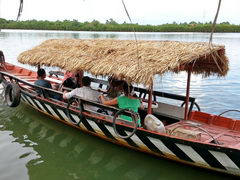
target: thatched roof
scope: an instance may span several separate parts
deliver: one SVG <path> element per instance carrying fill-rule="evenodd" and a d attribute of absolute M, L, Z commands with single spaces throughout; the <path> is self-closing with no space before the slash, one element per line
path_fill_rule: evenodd
<path fill-rule="evenodd" d="M 214 45 L 210 51 L 208 43 L 198 42 L 183 42 L 161 41 L 142 41 L 124 40 L 102 39 L 90 39 L 86 40 L 78 39 L 52 39 L 44 42 L 38 46 L 30 50 L 24 52 L 19 55 L 18 61 L 25 64 L 35 65 L 55 66 L 63 69 L 72 71 L 80 69 L 89 72 L 94 75 L 109 76 L 113 76 L 119 79 L 124 79 L 130 82 L 141 83 L 147 85 L 151 84 L 155 75 L 159 73 L 161 75 L 169 71 L 176 72 L 189 69 L 189 65 L 193 65 L 193 73 L 197 74 L 201 74 L 205 77 L 211 75 L 225 76 L 228 70 L 228 61 L 225 55 L 225 51 L 224 46 Z"/>

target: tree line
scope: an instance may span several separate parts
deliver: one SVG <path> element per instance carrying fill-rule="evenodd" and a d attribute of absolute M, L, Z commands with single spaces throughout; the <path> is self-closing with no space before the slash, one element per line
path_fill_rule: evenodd
<path fill-rule="evenodd" d="M 20 21 L 8 20 L 0 18 L 0 29 L 20 29 L 43 30 L 52 30 L 75 31 L 117 31 L 130 32 L 134 31 L 139 32 L 211 32 L 212 26 L 212 22 L 200 23 L 202 22 L 195 22 L 193 21 L 189 23 L 176 23 L 176 22 L 159 25 L 147 25 L 131 24 L 124 22 L 120 24 L 115 21 L 111 18 L 104 23 L 100 23 L 98 20 L 94 20 L 91 22 L 80 22 L 77 20 L 52 21 L 32 20 Z M 228 22 L 223 22 L 216 25 L 216 32 L 240 32 L 240 25 L 231 24 Z"/>

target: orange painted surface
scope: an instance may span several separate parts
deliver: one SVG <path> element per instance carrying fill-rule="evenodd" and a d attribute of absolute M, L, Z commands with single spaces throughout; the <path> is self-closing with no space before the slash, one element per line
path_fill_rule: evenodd
<path fill-rule="evenodd" d="M 239 149 L 240 147 L 240 120 L 235 120 L 233 119 L 210 114 L 196 111 L 195 111 L 190 114 L 190 119 L 191 121 L 200 122 L 201 124 L 201 128 L 203 128 L 207 133 L 202 132 L 201 137 L 201 141 L 206 142 L 204 143 L 209 143 L 213 141 L 213 139 L 217 140 L 218 142 L 224 146 Z"/>
<path fill-rule="evenodd" d="M 37 72 L 30 70 L 20 67 L 7 63 L 6 64 L 7 72 L 21 79 L 29 82 L 32 83 L 36 80 L 37 80 Z M 61 78 L 51 77 L 53 79 L 61 80 Z M 50 81 L 51 84 L 56 84 L 56 82 L 52 82 Z"/>
<path fill-rule="evenodd" d="M 239 131 L 240 133 L 240 120 L 239 120 L 237 121 L 236 121 L 234 125 L 233 130 Z"/>
<path fill-rule="evenodd" d="M 237 120 L 230 119 L 230 118 L 215 116 L 214 117 L 212 120 L 212 124 L 217 126 L 224 127 L 229 129 L 233 129 L 234 125 L 236 121 Z"/>
<path fill-rule="evenodd" d="M 190 120 L 193 120 L 208 124 L 212 119 L 213 117 L 213 115 L 206 113 L 197 111 L 193 111 L 193 113 L 192 111 L 189 117 Z"/>
<path fill-rule="evenodd" d="M 235 130 L 240 132 L 240 122 L 239 120 L 235 120 L 233 119 L 220 116 L 210 114 L 202 112 L 196 111 L 195 111 L 190 114 L 190 118 L 189 119 L 194 121 L 198 121 L 203 123 L 220 127 L 225 128 L 232 130 Z"/>

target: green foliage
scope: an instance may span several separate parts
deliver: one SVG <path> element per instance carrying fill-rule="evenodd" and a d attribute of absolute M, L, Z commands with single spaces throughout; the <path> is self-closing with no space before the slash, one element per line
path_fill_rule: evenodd
<path fill-rule="evenodd" d="M 82 23 L 77 20 L 51 21 L 40 21 L 34 20 L 18 21 L 8 20 L 0 18 L 0 29 L 22 29 L 45 30 L 52 30 L 87 31 L 127 31 L 148 32 L 211 32 L 212 26 L 212 22 L 208 22 L 204 23 L 198 22 L 193 21 L 189 23 L 185 22 L 183 23 L 179 23 L 173 22 L 172 24 L 152 25 L 145 25 L 131 24 L 124 22 L 121 24 L 118 23 L 111 18 L 104 23 L 100 23 L 98 20 L 94 20 L 91 22 L 86 22 Z M 240 32 L 240 25 L 234 25 L 227 22 L 223 22 L 216 25 L 216 32 Z"/>
<path fill-rule="evenodd" d="M 114 25 L 119 24 L 111 18 L 108 20 L 107 20 L 105 24 L 112 24 Z M 126 25 L 126 22 L 125 23 Z"/>

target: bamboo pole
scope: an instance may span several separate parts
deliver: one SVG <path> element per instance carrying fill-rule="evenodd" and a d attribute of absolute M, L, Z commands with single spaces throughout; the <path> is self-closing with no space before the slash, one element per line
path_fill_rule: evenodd
<path fill-rule="evenodd" d="M 153 88 L 153 84 L 151 84 L 149 90 L 148 104 L 148 114 L 152 114 L 152 102 Z"/>
<path fill-rule="evenodd" d="M 185 107 L 184 120 L 187 120 L 188 116 L 188 108 L 189 100 L 190 88 L 191 74 L 192 70 L 192 66 L 191 65 L 188 69 L 187 85 L 186 90 L 186 96 L 185 103 L 186 101 Z"/>

